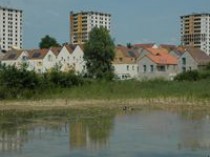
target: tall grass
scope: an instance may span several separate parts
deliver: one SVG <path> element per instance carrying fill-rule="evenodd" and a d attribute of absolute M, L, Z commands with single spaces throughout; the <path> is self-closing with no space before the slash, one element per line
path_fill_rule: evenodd
<path fill-rule="evenodd" d="M 36 94 L 33 98 L 45 99 L 54 98 L 77 99 L 83 100 L 84 99 L 127 99 L 144 98 L 148 99 L 162 97 L 162 98 L 173 97 L 181 98 L 196 99 L 210 99 L 210 80 L 203 80 L 192 82 L 185 81 L 181 82 L 175 81 L 167 81 L 159 80 L 145 81 L 141 82 L 133 80 L 128 81 L 115 81 L 111 82 L 101 81 L 94 81 L 90 83 L 86 83 L 81 86 L 77 86 L 70 88 L 58 88 L 48 89 L 42 92 L 42 94 Z"/>

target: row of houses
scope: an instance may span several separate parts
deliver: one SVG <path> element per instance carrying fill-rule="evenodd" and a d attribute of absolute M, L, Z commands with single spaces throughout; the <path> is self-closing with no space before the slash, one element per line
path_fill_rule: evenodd
<path fill-rule="evenodd" d="M 78 73 L 82 73 L 85 69 L 85 63 L 83 59 L 83 54 L 84 54 L 82 49 L 81 46 L 77 45 L 78 46 L 70 45 L 66 45 L 62 47 L 53 47 L 49 49 L 43 49 L 23 50 L 16 50 L 14 49 L 5 53 L 1 60 L 1 63 L 7 65 L 12 65 L 17 67 L 18 68 L 25 63 L 28 65 L 27 69 L 36 71 L 38 73 L 44 73 L 48 71 L 56 66 L 60 68 L 60 70 L 65 72 L 68 71 L 72 70 Z"/>
<path fill-rule="evenodd" d="M 190 47 L 186 47 L 171 45 L 157 45 L 152 43 L 150 44 L 136 44 L 128 48 L 128 47 L 121 45 L 116 46 L 115 51 L 115 57 L 113 63 L 114 70 L 117 77 L 122 80 L 135 78 L 136 79 L 150 79 L 159 77 L 171 80 L 179 73 L 184 71 L 202 69 L 210 62 L 210 57 L 205 53 L 199 49 L 194 48 Z M 65 45 L 62 47 L 52 47 L 48 49 L 19 50 L 14 49 L 5 53 L 5 54 L 0 56 L 1 58 L 1 63 L 7 65 L 13 65 L 18 68 L 26 62 L 28 66 L 28 70 L 33 70 L 38 73 L 42 73 L 46 72 L 50 70 L 56 66 L 60 68 L 60 70 L 65 72 L 73 70 L 77 73 L 84 73 L 86 70 L 85 62 L 83 58 L 84 54 L 83 47 L 80 45 Z"/>

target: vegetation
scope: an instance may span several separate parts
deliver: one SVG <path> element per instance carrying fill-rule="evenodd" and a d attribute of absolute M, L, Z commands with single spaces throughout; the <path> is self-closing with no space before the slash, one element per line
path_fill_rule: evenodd
<path fill-rule="evenodd" d="M 83 84 L 83 78 L 78 75 L 76 75 L 72 72 L 64 73 L 60 71 L 59 72 L 56 68 L 51 70 L 50 72 L 42 74 L 38 74 L 33 71 L 26 71 L 27 67 L 28 66 L 24 65 L 19 69 L 13 66 L 8 66 L 0 65 L 0 99 L 8 99 L 19 98 L 17 99 L 26 98 L 31 98 L 40 93 L 46 91 L 58 88 L 70 88 L 74 86 L 79 86 Z"/>
<path fill-rule="evenodd" d="M 159 79 L 154 80 L 140 81 L 134 80 L 120 81 L 118 80 L 112 81 L 93 79 L 84 78 L 80 75 L 76 75 L 72 72 L 64 73 L 59 71 L 55 68 L 50 71 L 50 72 L 42 74 L 38 74 L 33 71 L 27 71 L 26 69 L 27 65 L 23 65 L 19 70 L 12 66 L 6 66 L 0 65 L 0 99 L 4 100 L 13 99 L 54 99 L 56 98 L 67 99 L 86 100 L 91 99 L 106 100 L 121 99 L 119 100 L 144 98 L 148 99 L 173 97 L 178 98 L 208 99 L 210 98 L 210 82 L 209 80 L 210 72 L 206 70 L 200 72 L 194 71 L 188 72 L 178 75 L 175 81 L 167 81 Z"/>
<path fill-rule="evenodd" d="M 203 70 L 198 70 L 188 71 L 178 74 L 175 78 L 175 80 L 182 81 L 195 81 L 207 79 L 210 79 L 210 72 L 209 68 L 210 66 L 207 66 L 207 68 Z"/>
<path fill-rule="evenodd" d="M 113 60 L 115 55 L 114 50 L 114 44 L 113 40 L 112 40 L 108 30 L 105 28 L 101 27 L 99 28 L 95 27 L 90 33 L 90 37 L 88 42 L 85 44 L 84 49 L 84 58 L 86 62 L 87 70 L 88 71 L 87 76 L 91 78 L 103 79 L 110 80 L 114 77 L 113 68 L 111 63 Z"/>
<path fill-rule="evenodd" d="M 46 35 L 46 36 L 42 38 L 40 43 L 39 44 L 40 49 L 41 48 L 45 48 L 56 47 L 60 46 L 58 42 L 57 42 L 55 38 L 51 37 L 48 35 Z"/>

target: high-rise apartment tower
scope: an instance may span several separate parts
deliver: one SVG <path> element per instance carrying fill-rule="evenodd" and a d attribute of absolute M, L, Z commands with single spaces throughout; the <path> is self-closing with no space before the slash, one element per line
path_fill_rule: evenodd
<path fill-rule="evenodd" d="M 23 12 L 22 10 L 5 7 L 0 6 L 0 48 L 3 50 L 8 50 L 12 48 L 13 47 L 22 48 L 22 32 Z"/>
<path fill-rule="evenodd" d="M 111 20 L 111 14 L 106 13 L 96 12 L 91 11 L 89 12 L 80 12 L 76 13 L 72 12 L 70 14 L 70 40 L 71 44 L 82 44 L 86 42 L 88 40 L 89 36 L 89 32 L 95 27 L 101 27 L 101 26 L 106 28 L 109 30 L 110 30 Z"/>
<path fill-rule="evenodd" d="M 193 13 L 193 14 L 182 16 L 181 17 L 181 41 L 182 45 L 195 47 L 198 48 L 199 48 L 205 52 L 206 52 L 206 54 L 210 55 L 210 14 L 208 13 L 202 13 L 196 14 L 198 13 Z"/>

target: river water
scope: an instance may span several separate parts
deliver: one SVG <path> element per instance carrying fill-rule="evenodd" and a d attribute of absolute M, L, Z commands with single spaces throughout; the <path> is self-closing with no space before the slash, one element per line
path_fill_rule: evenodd
<path fill-rule="evenodd" d="M 6 111 L 2 111 L 0 117 L 0 157 L 87 157 L 160 157 L 206 157 L 210 156 L 210 126 L 209 111 L 199 111 L 188 110 L 182 111 L 150 110 L 128 111 L 121 111 L 97 109 L 91 110 L 65 110 L 28 112 Z"/>

